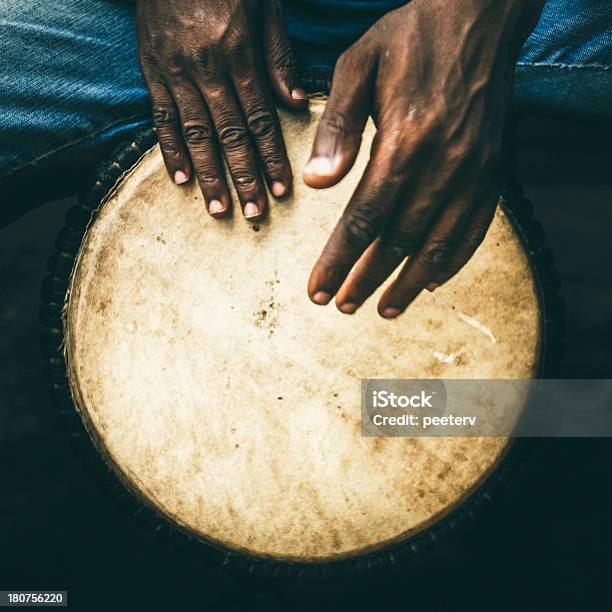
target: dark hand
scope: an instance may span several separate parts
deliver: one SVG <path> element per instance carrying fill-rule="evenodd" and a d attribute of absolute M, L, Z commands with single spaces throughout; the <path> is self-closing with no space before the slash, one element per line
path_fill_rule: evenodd
<path fill-rule="evenodd" d="M 186 183 L 193 175 L 197 178 L 210 214 L 216 217 L 226 216 L 231 208 L 230 192 L 224 178 L 222 159 L 224 153 L 245 216 L 252 221 L 259 220 L 266 210 L 267 199 L 260 167 L 272 193 L 279 198 L 291 189 L 292 175 L 269 85 L 276 97 L 290 108 L 303 110 L 307 105 L 306 96 L 298 85 L 279 0 L 137 0 L 138 35 L 141 65 L 152 99 L 154 120 L 166 166 L 171 177 L 177 184 Z"/>
<path fill-rule="evenodd" d="M 537 20 L 541 3 L 525 0 L 416 0 L 386 15 L 341 57 L 335 71 L 330 98 L 318 128 L 311 159 L 304 172 L 305 182 L 318 189 L 336 184 L 354 164 L 367 116 L 371 114 L 378 128 L 365 173 L 312 272 L 307 292 L 315 303 L 326 304 L 336 294 L 336 305 L 342 312 L 352 313 L 404 262 L 402 268 L 379 302 L 378 311 L 386 319 L 399 315 L 424 288 L 434 289 L 455 274 L 470 258 L 482 240 L 494 214 L 499 190 L 497 176 L 504 122 L 511 94 L 514 66 L 520 47 Z"/>

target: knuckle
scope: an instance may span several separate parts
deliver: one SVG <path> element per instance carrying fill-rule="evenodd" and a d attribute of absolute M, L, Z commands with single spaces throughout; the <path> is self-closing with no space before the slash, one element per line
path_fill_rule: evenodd
<path fill-rule="evenodd" d="M 472 147 L 467 146 L 463 141 L 452 141 L 447 143 L 444 151 L 443 162 L 445 167 L 451 169 L 463 166 L 473 166 L 478 160 L 478 152 Z"/>
<path fill-rule="evenodd" d="M 272 50 L 273 65 L 276 69 L 285 74 L 288 74 L 296 69 L 296 64 L 293 52 L 289 47 L 281 44 L 275 44 Z"/>
<path fill-rule="evenodd" d="M 276 124 L 275 119 L 271 113 L 267 111 L 261 110 L 253 113 L 248 119 L 248 125 L 251 132 L 258 139 L 269 138 L 275 135 L 276 131 Z"/>
<path fill-rule="evenodd" d="M 320 121 L 320 127 L 328 133 L 331 133 L 338 137 L 343 137 L 353 132 L 354 130 L 345 116 L 332 109 L 328 109 L 324 114 Z"/>
<path fill-rule="evenodd" d="M 211 130 L 207 124 L 195 122 L 186 122 L 183 127 L 184 134 L 187 144 L 195 145 L 207 143 L 211 138 Z"/>
<path fill-rule="evenodd" d="M 222 108 L 226 102 L 228 95 L 227 89 L 221 84 L 215 81 L 210 80 L 210 81 L 205 80 L 205 87 L 204 91 L 206 100 L 211 102 L 211 106 L 218 108 Z"/>
<path fill-rule="evenodd" d="M 154 105 L 153 112 L 153 117 L 155 125 L 159 128 L 170 127 L 174 126 L 177 118 L 176 111 L 172 106 L 164 104 Z"/>
<path fill-rule="evenodd" d="M 268 173 L 275 170 L 281 170 L 285 169 L 286 165 L 286 159 L 280 154 L 276 152 L 270 151 L 266 151 L 261 154 L 262 165 L 267 169 Z"/>
<path fill-rule="evenodd" d="M 349 68 L 355 64 L 355 51 L 354 47 L 348 47 L 339 57 L 336 64 L 336 70 L 341 72 Z"/>
<path fill-rule="evenodd" d="M 163 151 L 163 154 L 167 162 L 178 162 L 182 161 L 183 156 L 182 152 L 175 147 L 161 144 L 161 147 Z"/>
<path fill-rule="evenodd" d="M 345 215 L 343 221 L 344 231 L 348 242 L 351 246 L 360 249 L 364 249 L 372 243 L 380 233 L 381 223 L 371 211 L 356 208 Z"/>
<path fill-rule="evenodd" d="M 219 140 L 225 149 L 231 150 L 244 147 L 248 143 L 249 139 L 247 131 L 243 126 L 237 125 L 226 125 L 218 131 Z"/>
<path fill-rule="evenodd" d="M 236 189 L 241 192 L 256 190 L 258 186 L 258 179 L 256 175 L 249 172 L 243 171 L 238 171 L 233 173 L 233 177 L 236 185 Z"/>
<path fill-rule="evenodd" d="M 437 268 L 446 265 L 450 260 L 452 254 L 453 246 L 449 240 L 432 240 L 424 245 L 421 251 L 421 261 L 426 267 Z"/>
<path fill-rule="evenodd" d="M 409 255 L 414 251 L 417 243 L 417 238 L 414 232 L 400 227 L 390 232 L 384 236 L 382 241 L 385 253 L 393 260 L 400 260 Z"/>
<path fill-rule="evenodd" d="M 197 171 L 197 177 L 199 184 L 203 187 L 209 188 L 216 187 L 221 185 L 221 181 L 212 169 L 202 169 Z"/>
<path fill-rule="evenodd" d="M 159 142 L 164 156 L 166 160 L 171 161 L 179 161 L 182 157 L 182 151 L 178 144 L 173 135 L 158 133 Z"/>

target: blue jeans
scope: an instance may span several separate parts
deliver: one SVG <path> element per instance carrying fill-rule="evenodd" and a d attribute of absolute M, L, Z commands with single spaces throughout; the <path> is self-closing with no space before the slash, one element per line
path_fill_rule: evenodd
<path fill-rule="evenodd" d="M 150 124 L 149 98 L 138 65 L 133 6 L 114 0 L 0 0 L 0 226 L 38 202 L 79 190 L 92 164 L 106 155 L 111 147 L 133 129 Z M 515 104 L 518 111 L 556 115 L 573 120 L 612 124 L 612 2 L 608 0 L 549 0 L 537 27 L 525 45 L 516 68 Z M 307 0 L 319 9 L 300 14 L 306 0 L 287 0 L 288 23 L 301 63 L 312 68 L 330 68 L 341 51 L 381 15 L 371 10 L 355 11 L 356 0 Z M 353 7 L 341 20 L 334 8 L 335 22 L 325 21 L 325 16 L 312 18 L 326 2 L 337 5 L 344 3 Z M 370 0 L 369 4 L 389 5 L 384 10 L 402 3 L 398 0 Z M 308 37 L 327 41 L 321 45 L 312 44 Z"/>

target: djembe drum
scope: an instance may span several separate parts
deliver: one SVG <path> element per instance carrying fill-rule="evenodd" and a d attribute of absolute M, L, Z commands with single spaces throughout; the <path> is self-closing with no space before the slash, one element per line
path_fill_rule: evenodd
<path fill-rule="evenodd" d="M 556 293 L 537 271 L 551 268 L 540 241 L 529 247 L 512 211 L 500 203 L 488 235 L 467 267 L 435 294 L 423 293 L 398 320 L 386 321 L 376 315 L 375 296 L 352 317 L 311 304 L 304 292 L 309 272 L 364 169 L 375 128 L 369 124 L 356 166 L 337 187 L 314 192 L 297 179 L 290 200 L 272 204 L 268 221 L 251 226 L 238 215 L 219 223 L 207 215 L 198 186 L 176 187 L 167 177 L 159 150 L 150 132 L 119 151 L 104 171 L 87 200 L 69 214 L 43 290 L 44 346 L 61 415 L 76 444 L 96 467 L 99 479 L 112 484 L 117 494 L 164 533 L 232 563 L 263 571 L 314 571 L 321 567 L 365 567 L 415 554 L 424 541 L 436 539 L 448 525 L 455 525 L 483 499 L 511 445 L 509 438 L 365 438 L 360 436 L 360 378 L 531 378 L 542 374 L 544 361 L 551 353 L 549 328 Z M 290 159 L 298 171 L 305 163 L 324 101 L 313 98 L 309 117 L 280 114 Z M 529 214 L 519 210 L 527 226 Z"/>

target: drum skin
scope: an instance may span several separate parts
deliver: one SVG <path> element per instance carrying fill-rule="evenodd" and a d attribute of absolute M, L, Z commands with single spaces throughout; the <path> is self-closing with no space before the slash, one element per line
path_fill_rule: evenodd
<path fill-rule="evenodd" d="M 271 203 L 269 219 L 254 227 L 238 215 L 220 222 L 207 215 L 198 186 L 177 187 L 168 179 L 158 147 L 154 147 L 119 181 L 89 225 L 74 265 L 64 315 L 64 348 L 72 399 L 99 451 L 129 490 L 180 528 L 222 549 L 280 562 L 321 563 L 379 551 L 428 529 L 472 495 L 501 460 L 511 444 L 507 438 L 362 438 L 360 434 L 360 378 L 532 378 L 538 373 L 542 322 L 536 282 L 528 257 L 504 209 L 499 207 L 488 235 L 469 264 L 450 282 L 432 294 L 424 292 L 398 320 L 382 320 L 376 313 L 377 292 L 353 317 L 310 303 L 305 292 L 309 273 L 365 167 L 375 127 L 369 123 L 355 168 L 337 187 L 321 191 L 310 190 L 297 178 L 290 199 Z M 280 113 L 289 153 L 296 177 L 304 166 L 324 102 L 313 99 L 309 118 Z"/>

